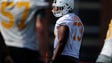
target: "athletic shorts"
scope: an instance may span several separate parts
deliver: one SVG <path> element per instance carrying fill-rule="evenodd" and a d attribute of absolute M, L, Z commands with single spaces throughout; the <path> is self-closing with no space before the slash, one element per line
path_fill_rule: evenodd
<path fill-rule="evenodd" d="M 58 57 L 52 62 L 55 63 L 78 63 L 78 59 L 71 56 L 63 55 L 62 55 Z"/>

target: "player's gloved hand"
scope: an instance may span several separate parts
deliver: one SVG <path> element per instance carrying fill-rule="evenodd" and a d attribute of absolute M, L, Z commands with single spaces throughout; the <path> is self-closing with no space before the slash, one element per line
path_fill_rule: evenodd
<path fill-rule="evenodd" d="M 105 55 L 101 55 L 103 54 L 99 55 L 96 61 L 96 63 L 112 63 L 111 57 L 109 57 Z"/>
<path fill-rule="evenodd" d="M 14 63 L 14 62 L 11 57 L 11 55 L 10 57 L 9 55 L 4 58 L 5 63 Z"/>

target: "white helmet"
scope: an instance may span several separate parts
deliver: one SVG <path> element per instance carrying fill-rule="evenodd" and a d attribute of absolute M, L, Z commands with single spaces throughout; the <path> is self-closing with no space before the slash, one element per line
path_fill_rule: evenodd
<path fill-rule="evenodd" d="M 52 11 L 55 17 L 60 17 L 68 13 L 68 12 L 73 10 L 74 8 L 74 0 L 54 0 L 53 5 L 52 3 L 53 8 Z"/>

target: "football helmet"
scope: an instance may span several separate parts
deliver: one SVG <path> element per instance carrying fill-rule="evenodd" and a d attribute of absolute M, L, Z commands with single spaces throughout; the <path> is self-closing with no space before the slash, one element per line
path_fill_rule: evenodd
<path fill-rule="evenodd" d="M 54 0 L 52 6 L 53 7 L 52 11 L 55 17 L 60 17 L 68 13 L 68 12 L 73 10 L 74 8 L 74 0 Z"/>

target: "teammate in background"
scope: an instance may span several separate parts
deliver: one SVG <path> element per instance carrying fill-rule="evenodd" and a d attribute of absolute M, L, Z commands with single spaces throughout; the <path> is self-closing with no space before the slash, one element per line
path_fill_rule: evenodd
<path fill-rule="evenodd" d="M 48 4 L 48 3 L 43 0 L 0 0 L 0 31 L 3 37 L 5 43 L 1 42 L 0 43 L 0 48 L 2 48 L 2 52 L 4 52 L 4 55 L 3 53 L 2 58 L 4 58 L 2 63 L 38 63 L 45 62 L 45 53 L 47 50 L 47 45 L 46 47 L 47 41 L 46 31 L 45 29 L 47 28 L 45 24 L 45 22 L 46 18 L 44 14 L 45 14 L 44 10 L 41 9 L 45 9 Z"/>
<path fill-rule="evenodd" d="M 112 21 L 111 19 L 107 33 L 107 35 L 102 49 L 96 61 L 96 63 L 112 63 Z"/>
<path fill-rule="evenodd" d="M 74 9 L 75 9 L 74 6 L 74 2 L 76 1 L 72 0 L 54 0 L 53 5 L 52 3 L 53 8 L 52 11 L 55 17 L 60 17 L 56 22 L 54 31 L 55 35 L 54 46 L 54 50 L 52 58 L 51 63 L 78 63 L 79 56 L 79 52 L 82 38 L 84 30 L 84 28 L 83 24 L 78 16 L 75 14 Z"/>

